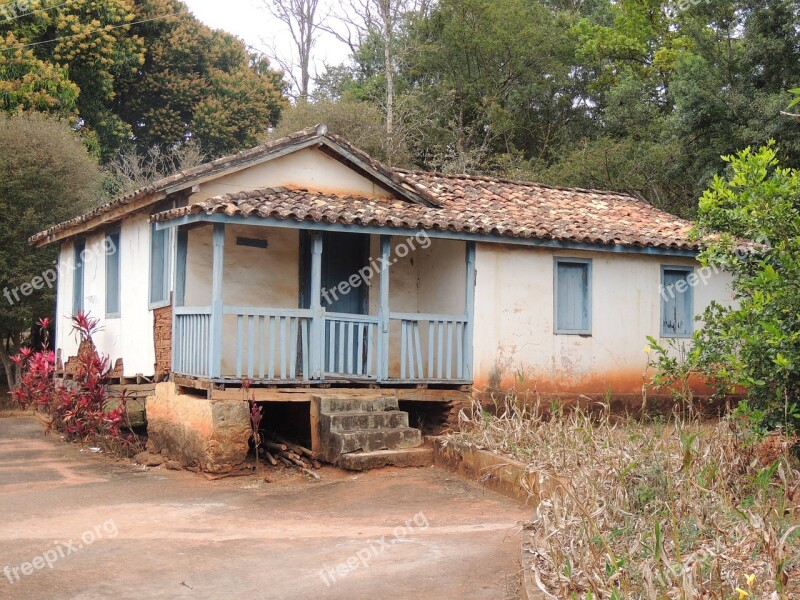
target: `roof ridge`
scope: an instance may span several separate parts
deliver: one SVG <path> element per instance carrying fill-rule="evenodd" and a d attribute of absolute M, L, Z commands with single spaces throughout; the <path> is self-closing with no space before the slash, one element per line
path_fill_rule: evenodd
<path fill-rule="evenodd" d="M 553 185 L 529 180 L 521 180 L 482 175 L 477 175 L 465 173 L 445 173 L 437 171 L 427 171 L 419 169 L 414 169 L 394 168 L 400 173 L 414 175 L 424 175 L 452 179 L 466 179 L 509 184 L 571 192 L 588 193 L 603 195 L 609 195 L 620 196 L 633 199 L 651 206 L 651 205 L 640 198 L 631 193 L 627 192 L 589 188 L 574 187 Z"/>

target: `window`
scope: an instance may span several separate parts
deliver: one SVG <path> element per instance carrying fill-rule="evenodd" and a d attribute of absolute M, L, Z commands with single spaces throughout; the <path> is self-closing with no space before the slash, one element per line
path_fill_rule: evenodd
<path fill-rule="evenodd" d="M 165 306 L 169 304 L 169 262 L 170 258 L 169 247 L 169 230 L 157 230 L 154 223 L 151 227 L 150 281 L 150 307 L 155 308 Z"/>
<path fill-rule="evenodd" d="M 563 258 L 555 258 L 555 334 L 580 334 L 587 335 L 591 334 L 591 260 L 585 259 Z"/>
<path fill-rule="evenodd" d="M 693 318 L 694 314 L 692 285 L 694 277 L 694 269 L 690 267 L 668 266 L 661 266 L 661 337 L 690 337 L 693 332 Z"/>
<path fill-rule="evenodd" d="M 73 315 L 77 315 L 77 313 L 83 311 L 84 305 L 83 299 L 84 297 L 84 270 L 85 240 L 83 239 L 75 240 L 74 249 L 74 255 L 73 298 L 72 309 Z"/>
<path fill-rule="evenodd" d="M 120 231 L 115 231 L 107 235 L 107 239 L 105 244 L 106 254 L 106 318 L 116 318 L 120 317 L 121 310 L 120 301 Z"/>

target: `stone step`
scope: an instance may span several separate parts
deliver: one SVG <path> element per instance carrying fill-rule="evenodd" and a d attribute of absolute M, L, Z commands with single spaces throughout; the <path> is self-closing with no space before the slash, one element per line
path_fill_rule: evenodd
<path fill-rule="evenodd" d="M 364 398 L 348 397 L 322 396 L 319 398 L 320 404 L 320 413 L 325 414 L 333 413 L 356 412 L 378 412 L 395 410 L 399 409 L 397 398 L 393 396 L 388 396 L 376 398 Z"/>
<path fill-rule="evenodd" d="M 409 420 L 408 413 L 399 411 L 366 411 L 362 412 L 352 412 L 324 413 L 320 415 L 321 424 L 327 431 L 343 431 L 364 430 L 381 428 L 392 429 L 409 426 Z"/>
<path fill-rule="evenodd" d="M 408 427 L 398 427 L 396 428 L 381 428 L 330 433 L 330 449 L 335 456 L 360 450 L 364 452 L 369 452 L 383 450 L 394 450 L 418 447 L 422 443 L 422 438 L 420 430 Z"/>
<path fill-rule="evenodd" d="M 425 447 L 397 450 L 383 450 L 368 452 L 356 452 L 344 454 L 340 457 L 338 464 L 341 468 L 356 471 L 362 471 L 389 466 L 402 467 L 430 467 L 433 463 L 433 449 Z"/>

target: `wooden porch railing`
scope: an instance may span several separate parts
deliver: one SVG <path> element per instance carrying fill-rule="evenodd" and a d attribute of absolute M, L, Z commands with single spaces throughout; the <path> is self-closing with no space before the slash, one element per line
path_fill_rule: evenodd
<path fill-rule="evenodd" d="M 404 313 L 391 313 L 390 321 L 400 321 L 400 381 L 465 381 L 469 378 L 465 358 L 468 354 L 465 347 L 465 333 L 468 320 L 464 317 L 445 315 Z"/>
<path fill-rule="evenodd" d="M 209 360 L 209 343 L 211 327 L 211 307 L 175 307 L 174 312 L 173 359 L 173 371 L 187 375 L 201 377 L 208 376 Z"/>
<path fill-rule="evenodd" d="M 222 365 L 220 377 L 275 382 L 297 382 L 328 379 L 361 379 L 373 381 L 459 383 L 468 382 L 471 377 L 467 339 L 468 319 L 464 316 L 406 313 L 390 313 L 390 325 L 399 323 L 399 346 L 396 342 L 396 328 L 383 332 L 381 317 L 322 311 L 320 333 L 315 335 L 313 309 L 282 309 L 224 306 L 222 311 L 226 324 L 224 337 L 233 336 L 233 344 L 229 340 L 220 354 Z M 212 307 L 176 307 L 173 371 L 184 375 L 208 377 L 209 371 Z M 390 372 L 389 361 L 393 360 L 396 369 L 399 355 L 399 378 L 396 370 Z"/>
<path fill-rule="evenodd" d="M 324 360 L 325 375 L 333 377 L 339 376 L 355 378 L 378 379 L 380 363 L 378 338 L 380 321 L 378 317 L 340 313 L 325 313 L 325 342 L 326 352 Z"/>
<path fill-rule="evenodd" d="M 257 380 L 288 381 L 307 380 L 311 378 L 310 357 L 310 336 L 309 331 L 313 311 L 306 309 L 268 309 L 244 307 L 226 307 L 222 309 L 225 316 L 234 315 L 236 319 L 235 356 L 235 376 L 238 380 L 244 377 Z"/>

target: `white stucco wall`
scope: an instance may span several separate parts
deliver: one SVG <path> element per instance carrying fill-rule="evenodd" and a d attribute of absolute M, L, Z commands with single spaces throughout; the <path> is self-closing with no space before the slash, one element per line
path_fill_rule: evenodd
<path fill-rule="evenodd" d="M 477 277 L 474 358 L 476 388 L 480 389 L 522 387 L 544 392 L 607 393 L 640 393 L 647 358 L 643 350 L 647 343 L 646 336 L 660 337 L 661 311 L 661 265 L 700 266 L 692 259 L 614 253 L 554 251 L 501 245 L 478 244 L 476 260 Z M 570 256 L 592 259 L 592 334 L 587 336 L 554 334 L 554 256 Z M 699 316 L 711 301 L 730 302 L 729 274 L 721 273 L 694 287 L 694 313 Z"/>
<path fill-rule="evenodd" d="M 84 263 L 84 311 L 92 317 L 100 320 L 98 332 L 94 336 L 95 343 L 100 353 L 109 356 L 112 366 L 118 358 L 124 358 L 124 376 L 152 375 L 154 371 L 153 317 L 149 307 L 149 260 L 150 234 L 149 215 L 144 214 L 131 216 L 120 226 L 120 246 L 117 250 L 120 254 L 120 318 L 106 318 L 106 275 L 105 232 L 86 236 L 86 259 Z M 63 361 L 77 353 L 78 341 L 72 330 L 73 292 L 75 259 L 73 241 L 61 245 L 61 261 L 63 265 L 58 283 L 55 348 L 61 349 Z"/>

